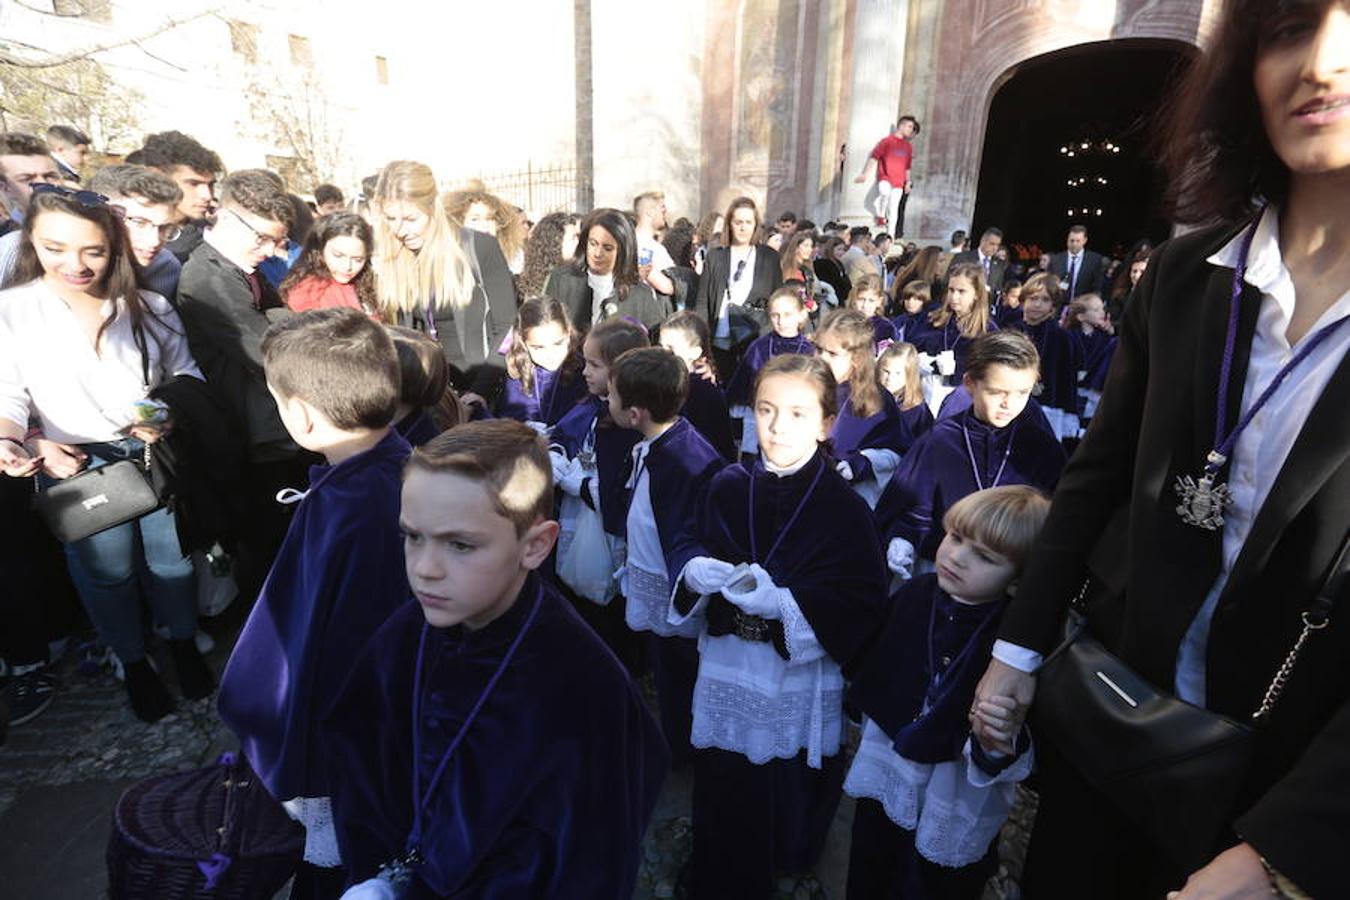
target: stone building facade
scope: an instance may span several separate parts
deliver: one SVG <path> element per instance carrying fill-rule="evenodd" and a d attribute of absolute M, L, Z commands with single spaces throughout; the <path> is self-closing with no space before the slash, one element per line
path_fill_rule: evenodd
<path fill-rule="evenodd" d="M 290 152 L 257 123 L 243 85 L 266 63 L 268 87 L 290 97 L 301 84 L 319 87 L 341 159 L 333 176 L 349 187 L 389 158 L 424 158 L 448 184 L 477 176 L 504 185 L 505 173 L 543 169 L 564 174 L 565 189 L 513 196 L 538 214 L 560 206 L 625 205 L 641 190 L 664 188 L 672 211 L 692 218 L 742 192 L 759 199 L 770 217 L 787 208 L 816 220 L 867 221 L 863 187 L 852 182 L 870 150 L 902 112 L 920 118 L 906 237 L 930 241 L 973 223 L 989 112 L 997 92 L 1031 61 L 1099 43 L 1148 41 L 1190 48 L 1203 44 L 1221 0 L 685 0 L 532 0 L 486 5 L 460 0 L 431 4 L 406 0 L 225 0 L 111 0 L 98 21 L 39 16 L 11 3 L 0 16 L 0 29 L 18 45 L 61 51 L 145 31 L 167 16 L 186 17 L 198 4 L 211 13 L 158 36 L 101 54 L 115 76 L 142 93 L 146 132 L 178 126 L 218 150 L 231 166 L 267 164 Z M 240 22 L 256 33 L 262 60 L 243 58 L 236 38 Z M 1112 103 L 1113 85 L 1104 84 L 1101 103 Z"/>

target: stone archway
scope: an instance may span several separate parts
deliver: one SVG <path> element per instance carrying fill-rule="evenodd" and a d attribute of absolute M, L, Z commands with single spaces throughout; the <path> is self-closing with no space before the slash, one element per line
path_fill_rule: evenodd
<path fill-rule="evenodd" d="M 1092 245 L 1102 253 L 1127 248 L 1142 236 L 1156 242 L 1166 238 L 1172 227 L 1159 208 L 1165 180 L 1151 161 L 1152 125 L 1158 104 L 1182 65 L 1196 52 L 1191 44 L 1151 39 L 1120 39 L 1076 46 L 1019 63 L 1016 73 L 995 90 L 990 106 L 981 161 L 978 192 L 971 221 L 973 234 L 993 224 L 1003 229 L 1007 240 L 1052 251 L 1059 250 L 1067 227 L 1075 223 L 1088 226 Z M 1110 85 L 1108 97 L 1103 95 L 1103 85 Z"/>
<path fill-rule="evenodd" d="M 955 228 L 969 228 L 974 211 L 987 119 L 994 94 L 1025 61 L 1077 45 L 1121 39 L 1153 38 L 1199 46 L 1210 29 L 1216 0 L 992 0 L 946 0 L 942 5 L 927 66 L 906 66 L 906 74 L 922 71 L 924 77 L 913 77 L 902 91 L 901 112 L 916 112 L 923 122 L 925 139 L 916 147 L 916 171 L 921 176 L 910 205 L 915 227 L 906 230 L 923 240 L 943 239 Z"/>

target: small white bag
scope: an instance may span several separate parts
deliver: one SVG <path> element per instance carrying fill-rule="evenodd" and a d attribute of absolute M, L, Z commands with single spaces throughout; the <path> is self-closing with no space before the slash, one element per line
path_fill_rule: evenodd
<path fill-rule="evenodd" d="M 615 565 L 601 515 L 578 498 L 564 494 L 560 510 L 560 534 L 557 558 L 557 573 L 560 579 L 579 595 L 601 605 L 606 605 L 614 595 Z"/>

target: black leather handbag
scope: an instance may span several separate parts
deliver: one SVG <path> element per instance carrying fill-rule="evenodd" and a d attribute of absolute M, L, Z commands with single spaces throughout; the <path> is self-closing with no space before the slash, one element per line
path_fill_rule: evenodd
<path fill-rule="evenodd" d="M 1091 582 L 1085 582 L 1066 618 L 1063 641 L 1047 658 L 1037 674 L 1037 694 L 1029 715 L 1033 733 L 1056 748 L 1089 783 L 1107 797 L 1121 814 L 1149 835 L 1185 871 L 1194 871 L 1211 860 L 1236 810 L 1237 795 L 1251 769 L 1257 730 L 1270 715 L 1310 635 L 1326 627 L 1336 599 L 1346 588 L 1347 548 L 1345 544 L 1311 607 L 1303 615 L 1303 630 L 1270 683 L 1259 709 L 1246 721 L 1238 721 L 1189 703 L 1154 687 L 1087 633 L 1085 602 Z"/>
<path fill-rule="evenodd" d="M 34 508 L 55 536 L 63 543 L 73 542 L 136 519 L 159 508 L 163 504 L 150 483 L 147 470 L 149 450 L 147 446 L 145 463 L 123 460 L 85 471 L 54 484 L 34 496 Z"/>

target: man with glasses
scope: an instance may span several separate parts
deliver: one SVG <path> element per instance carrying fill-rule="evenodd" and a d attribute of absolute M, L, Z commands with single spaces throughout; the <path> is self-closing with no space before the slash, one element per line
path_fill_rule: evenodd
<path fill-rule="evenodd" d="M 180 235 L 178 206 L 182 199 L 182 191 L 173 180 L 160 173 L 139 165 L 113 165 L 98 170 L 90 180 L 89 189 L 108 198 L 110 205 L 121 210 L 131 251 L 141 269 L 141 286 L 175 302 L 182 263 L 165 246 Z"/>
<path fill-rule="evenodd" d="M 291 202 L 272 172 L 248 168 L 230 174 L 221 184 L 220 207 L 216 220 L 182 268 L 177 299 L 191 350 L 206 378 L 208 387 L 242 430 L 248 460 L 245 474 L 247 527 L 241 533 L 237 575 L 242 598 L 252 601 L 284 536 L 289 519 L 285 508 L 274 499 L 282 488 L 305 488 L 310 458 L 289 437 L 264 379 L 261 343 L 270 322 L 268 313 L 285 309 L 274 287 L 256 271 L 263 261 L 285 247 L 294 212 Z"/>

